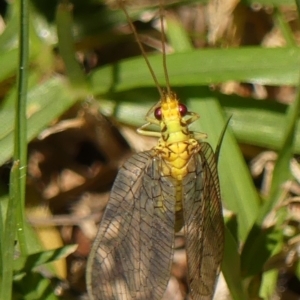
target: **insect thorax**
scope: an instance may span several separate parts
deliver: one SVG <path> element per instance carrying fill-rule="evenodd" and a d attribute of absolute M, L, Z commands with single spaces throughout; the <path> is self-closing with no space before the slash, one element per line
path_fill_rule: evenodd
<path fill-rule="evenodd" d="M 163 176 L 171 176 L 177 180 L 182 180 L 187 173 L 187 167 L 191 157 L 194 153 L 198 152 L 200 147 L 199 143 L 194 139 L 191 138 L 183 142 L 172 143 L 168 143 L 160 139 L 158 146 L 154 148 L 156 155 L 160 157 L 162 164 L 161 168 L 161 172 Z"/>

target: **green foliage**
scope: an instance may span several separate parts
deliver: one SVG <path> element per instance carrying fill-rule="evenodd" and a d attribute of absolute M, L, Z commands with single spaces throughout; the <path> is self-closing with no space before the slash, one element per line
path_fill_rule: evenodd
<path fill-rule="evenodd" d="M 168 70 L 172 87 L 191 110 L 200 114 L 201 118 L 194 129 L 208 134 L 208 140 L 215 148 L 228 116 L 231 120 L 220 153 L 219 170 L 224 206 L 234 213 L 236 219 L 231 218 L 227 220 L 225 255 L 222 269 L 233 298 L 237 300 L 252 298 L 251 286 L 256 285 L 261 297 L 267 298 L 274 292 L 278 274 L 276 269 L 265 272 L 264 267 L 267 261 L 282 250 L 284 243 L 282 227 L 285 221 L 285 213 L 279 214 L 277 224 L 267 228 L 262 225 L 265 218 L 276 207 L 282 191 L 282 184 L 291 177 L 288 165 L 293 154 L 300 154 L 300 129 L 298 119 L 300 100 L 299 92 L 295 101 L 291 106 L 232 95 L 226 95 L 210 89 L 210 85 L 233 81 L 249 82 L 254 84 L 299 86 L 300 49 L 295 46 L 276 48 L 249 47 L 230 49 L 213 49 L 197 50 L 192 48 L 189 37 L 175 19 L 168 19 L 168 38 L 175 52 L 167 57 Z M 70 246 L 54 251 L 42 251 L 32 230 L 24 220 L 24 173 L 20 172 L 25 165 L 26 143 L 38 136 L 41 131 L 76 103 L 89 99 L 91 95 L 99 100 L 102 112 L 128 125 L 137 126 L 144 124 L 144 117 L 148 109 L 159 99 L 151 77 L 142 57 L 124 60 L 94 70 L 86 76 L 76 58 L 71 27 L 77 25 L 75 39 L 80 40 L 91 35 L 105 45 L 118 41 L 119 36 L 111 37 L 108 33 L 116 25 L 124 22 L 124 15 L 118 11 L 112 11 L 102 5 L 101 1 L 84 4 L 78 0 L 74 3 L 83 9 L 75 10 L 74 21 L 71 8 L 52 4 L 46 15 L 44 6 L 33 2 L 28 20 L 30 51 L 27 55 L 30 67 L 26 74 L 28 82 L 26 109 L 22 112 L 21 107 L 25 102 L 19 97 L 25 93 L 20 86 L 20 74 L 18 87 L 11 83 L 17 75 L 19 51 L 16 42 L 20 33 L 19 26 L 20 2 L 10 3 L 6 29 L 0 38 L 0 80 L 3 85 L 8 82 L 9 86 L 0 107 L 0 147 L 1 151 L 0 166 L 14 156 L 10 185 L 10 195 L 1 191 L 0 204 L 0 299 L 58 299 L 53 292 L 50 280 L 36 267 L 66 256 L 74 249 Z M 278 150 L 279 156 L 275 169 L 269 199 L 263 201 L 256 189 L 237 142 Z M 53 73 L 54 49 L 58 47 L 66 66 L 68 77 Z M 163 85 L 165 81 L 160 53 L 149 57 L 159 82 Z M 293 0 L 265 0 L 257 1 L 243 0 L 244 4 L 258 3 L 277 6 L 294 4 Z M 275 15 L 287 38 L 293 36 L 280 16 Z M 27 131 L 23 125 L 17 133 L 16 117 L 20 124 L 25 120 Z M 93 16 L 88 16 L 87 8 L 94 8 Z M 141 11 L 134 11 L 132 17 L 138 17 Z M 16 105 L 16 98 L 20 100 L 23 104 Z M 206 2 L 193 0 L 184 3 Z M 53 26 L 57 26 L 57 35 L 53 30 Z M 19 259 L 14 257 L 20 251 Z"/>

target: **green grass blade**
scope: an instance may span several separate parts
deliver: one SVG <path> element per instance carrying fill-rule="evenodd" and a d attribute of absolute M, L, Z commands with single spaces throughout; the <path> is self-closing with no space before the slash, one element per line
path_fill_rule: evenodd
<path fill-rule="evenodd" d="M 40 85 L 36 85 L 31 89 L 30 89 L 28 94 L 27 109 L 28 124 L 27 125 L 27 140 L 28 142 L 38 135 L 50 122 L 57 118 L 73 105 L 77 100 L 77 95 L 71 92 L 66 81 L 61 77 L 57 76 L 52 78 Z M 6 103 L 4 108 L 0 111 L 0 118 L 4 124 L 0 128 L 0 147 L 1 151 L 0 164 L 1 165 L 11 158 L 13 153 L 13 129 L 14 127 L 13 122 L 15 114 L 14 108 L 12 107 L 10 103 Z"/>
<path fill-rule="evenodd" d="M 281 237 L 282 233 L 274 228 L 268 228 L 264 230 L 256 225 L 252 229 L 247 239 L 242 251 L 241 256 L 241 270 L 243 277 L 247 277 L 256 275 L 262 272 L 264 264 L 271 255 L 273 251 Z M 253 263 L 255 260 L 255 264 Z"/>
<path fill-rule="evenodd" d="M 28 72 L 29 44 L 29 13 L 28 0 L 20 0 L 20 34 L 19 43 L 20 47 L 19 54 L 19 66 L 17 86 L 17 96 L 15 109 L 16 113 L 15 118 L 14 141 L 14 161 L 19 163 L 19 172 L 14 173 L 17 177 L 15 189 L 16 189 L 16 196 L 18 199 L 18 204 L 16 208 L 17 216 L 17 226 L 18 240 L 21 251 L 24 255 L 27 251 L 26 241 L 24 234 L 24 218 L 25 196 L 26 177 L 27 169 L 27 142 L 26 138 L 27 134 L 26 106 L 27 98 Z"/>
<path fill-rule="evenodd" d="M 300 0 L 295 0 L 296 6 L 297 6 L 298 14 L 299 16 L 300 14 Z"/>
<path fill-rule="evenodd" d="M 245 300 L 249 299 L 249 298 L 244 288 L 242 280 L 240 265 L 240 256 L 238 251 L 239 247 L 238 243 L 236 241 L 226 226 L 225 228 L 225 241 L 224 258 L 222 264 L 222 271 L 229 289 L 232 297 L 235 300 L 241 300 L 241 299 Z"/>
<path fill-rule="evenodd" d="M 288 106 L 274 101 L 263 101 L 251 98 L 245 98 L 234 95 L 225 95 L 218 93 L 215 94 L 219 100 L 227 115 L 228 116 L 232 116 L 231 122 L 231 126 L 237 139 L 241 142 L 244 143 L 272 149 L 279 150 L 284 133 L 282 125 L 284 121 L 286 111 Z M 296 141 L 297 147 L 295 147 L 295 152 L 300 151 L 300 124 L 297 125 L 298 132 Z"/>
<path fill-rule="evenodd" d="M 32 272 L 30 271 L 20 278 L 16 278 L 14 284 L 14 299 L 21 300 L 35 300 L 39 299 L 44 300 L 62 300 L 63 298 L 58 296 L 54 293 L 53 286 L 53 282 L 51 282 L 51 279 L 43 277 L 43 275 L 37 272 Z"/>
<path fill-rule="evenodd" d="M 187 52 L 168 55 L 168 69 L 169 75 L 172 80 L 172 87 L 192 85 L 205 85 L 233 80 L 256 83 L 264 85 L 298 85 L 298 72 L 294 66 L 300 64 L 300 48 L 273 48 L 247 47 L 238 49 L 215 49 L 195 50 Z M 112 91 L 118 92 L 134 88 L 141 87 L 153 86 L 153 81 L 145 65 L 143 58 L 139 57 L 134 59 L 125 60 L 116 64 L 97 69 L 89 76 L 93 91 L 95 95 L 103 94 Z M 164 85 L 165 83 L 163 71 L 161 63 L 161 55 L 154 55 L 149 57 L 150 62 L 154 70 L 160 84 Z"/>
<path fill-rule="evenodd" d="M 286 116 L 284 124 L 286 124 L 285 133 L 283 144 L 281 151 L 279 152 L 278 159 L 275 166 L 273 174 L 272 185 L 270 195 L 262 211 L 261 219 L 257 220 L 262 222 L 264 218 L 271 210 L 275 206 L 282 191 L 282 184 L 289 179 L 290 175 L 290 161 L 293 155 L 293 150 L 294 146 L 296 125 L 298 121 L 299 114 L 300 108 L 300 81 L 299 83 L 298 92 L 295 100 L 289 107 Z"/>
<path fill-rule="evenodd" d="M 215 92 L 213 94 L 219 101 L 226 114 L 226 118 L 231 117 L 230 127 L 239 142 L 275 150 L 279 150 L 283 138 L 284 132 L 282 124 L 285 122 L 285 113 L 288 107 L 287 105 L 273 101 L 262 101 L 251 98 L 246 98 L 235 95 L 226 95 Z M 108 115 L 113 114 L 119 121 L 132 126 L 140 127 L 145 122 L 144 117 L 151 105 L 158 101 L 157 93 L 152 88 L 141 88 L 119 93 L 113 94 L 114 101 L 105 100 L 101 99 L 101 108 L 103 113 Z M 297 122 L 295 136 L 294 153 L 300 153 L 300 122 Z M 184 89 L 194 88 L 191 86 Z"/>
<path fill-rule="evenodd" d="M 263 273 L 261 285 L 259 293 L 260 297 L 264 299 L 270 299 L 273 295 L 277 285 L 278 281 L 278 275 L 279 271 L 276 267 L 276 269 L 272 269 L 267 271 Z M 283 247 L 285 246 L 284 241 L 284 235 L 282 229 L 286 220 L 287 216 L 286 212 L 284 208 L 282 208 L 278 213 L 278 219 L 276 223 L 274 231 L 277 231 L 276 241 L 276 245 L 275 246 L 271 248 L 271 252 L 270 257 L 272 257 L 282 252 Z M 263 269 L 265 266 L 264 264 Z"/>
<path fill-rule="evenodd" d="M 75 57 L 75 49 L 73 37 L 73 20 L 72 16 L 73 8 L 73 4 L 63 2 L 58 4 L 56 14 L 57 33 L 58 39 L 58 45 L 60 54 L 65 64 L 66 68 L 67 75 L 73 88 L 80 92 L 81 88 L 84 96 L 86 94 L 87 86 L 86 77 L 81 66 Z"/>
<path fill-rule="evenodd" d="M 218 165 L 220 154 L 221 147 L 226 133 L 227 128 L 228 128 L 231 117 L 229 117 L 225 124 L 225 125 L 220 135 L 215 151 L 216 162 L 217 164 Z"/>
<path fill-rule="evenodd" d="M 221 185 L 221 193 L 226 207 L 237 214 L 239 227 L 239 235 L 242 241 L 245 239 L 257 216 L 260 201 L 243 157 L 235 139 L 232 134 L 229 127 L 224 138 L 219 160 L 219 174 Z M 209 90 L 204 88 L 193 89 L 194 97 L 192 97 L 192 89 L 189 90 L 189 95 L 185 95 L 182 91 L 178 93 L 183 97 L 188 98 L 188 106 L 190 110 L 199 113 L 201 117 L 198 122 L 197 131 L 208 133 L 208 141 L 215 149 L 218 142 L 219 137 L 226 123 L 224 119 L 224 115 L 217 100 Z"/>
<path fill-rule="evenodd" d="M 277 25 L 282 33 L 285 39 L 287 46 L 292 47 L 293 47 L 297 46 L 294 38 L 293 35 L 292 31 L 290 27 L 286 21 L 283 14 L 280 9 L 275 9 L 274 14 L 275 21 Z"/>
<path fill-rule="evenodd" d="M 56 249 L 54 249 L 40 252 L 29 255 L 25 257 L 21 257 L 14 261 L 14 271 L 17 272 L 25 272 L 41 265 L 52 262 L 59 259 L 64 258 L 75 251 L 77 249 L 78 245 L 69 245 Z"/>
<path fill-rule="evenodd" d="M 168 14 L 166 17 L 167 26 L 167 30 L 166 34 L 167 34 L 168 41 L 173 48 L 176 53 L 191 51 L 193 48 L 193 46 L 188 35 L 187 34 L 183 26 L 180 22 L 181 21 L 177 20 L 175 16 L 173 15 Z"/>
<path fill-rule="evenodd" d="M 277 6 L 277 7 L 285 5 L 295 5 L 295 1 L 293 0 L 243 0 L 241 1 L 248 5 L 255 4 L 260 4 L 266 6 Z"/>
<path fill-rule="evenodd" d="M 20 206 L 18 197 L 19 193 L 17 190 L 19 183 L 19 173 L 20 165 L 18 161 L 15 161 L 12 167 L 10 177 L 10 194 L 6 213 L 5 226 L 3 237 L 1 242 L 2 246 L 2 266 L 1 270 L 0 293 L 0 299 L 5 299 L 10 300 L 12 295 L 13 269 L 14 248 L 16 237 L 17 222 L 16 211 L 16 207 Z"/>
<path fill-rule="evenodd" d="M 276 242 L 268 244 L 275 247 L 277 238 L 275 239 L 271 236 L 274 234 L 272 230 L 268 234 L 267 231 L 262 229 L 262 224 L 268 213 L 270 213 L 277 203 L 282 192 L 282 184 L 290 178 L 290 161 L 292 157 L 295 136 L 296 122 L 297 124 L 300 108 L 300 89 L 298 88 L 297 98 L 295 100 L 290 106 L 286 114 L 286 119 L 284 123 L 286 125 L 284 138 L 281 151 L 280 152 L 274 169 L 271 189 L 269 198 L 268 199 L 260 210 L 259 214 L 254 226 L 251 231 L 244 246 L 242 254 L 242 266 L 244 274 L 254 273 L 254 272 L 259 270 L 270 256 L 272 252 L 272 247 L 269 247 L 268 251 L 264 253 L 264 255 L 261 254 L 262 249 L 267 245 L 266 240 L 272 239 Z M 261 259 L 260 264 L 257 264 L 257 268 L 253 271 L 248 271 L 253 269 L 253 258 L 259 256 Z"/>

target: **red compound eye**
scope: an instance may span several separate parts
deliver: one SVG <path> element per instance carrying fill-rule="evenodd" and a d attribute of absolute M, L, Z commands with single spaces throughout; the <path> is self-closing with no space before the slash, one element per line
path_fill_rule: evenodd
<path fill-rule="evenodd" d="M 154 112 L 154 115 L 157 120 L 162 120 L 162 112 L 161 107 L 157 107 Z"/>
<path fill-rule="evenodd" d="M 181 116 L 184 117 L 187 113 L 188 112 L 187 107 L 183 104 L 179 104 L 179 111 Z"/>

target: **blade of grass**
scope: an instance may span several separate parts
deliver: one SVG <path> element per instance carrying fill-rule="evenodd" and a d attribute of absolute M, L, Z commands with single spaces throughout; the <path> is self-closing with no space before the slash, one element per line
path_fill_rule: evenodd
<path fill-rule="evenodd" d="M 300 15 L 300 0 L 295 0 L 296 5 L 297 7 L 298 15 Z"/>
<path fill-rule="evenodd" d="M 41 84 L 37 85 L 28 92 L 27 107 L 28 126 L 27 139 L 28 142 L 38 135 L 50 122 L 57 118 L 73 105 L 77 100 L 77 95 L 70 91 L 68 84 L 62 77 L 57 76 Z M 0 148 L 1 150 L 0 165 L 2 165 L 9 159 L 10 159 L 13 153 L 13 131 L 14 127 L 13 122 L 15 114 L 14 107 L 11 107 L 11 103 L 6 103 L 2 106 L 6 106 L 0 112 L 0 118 L 2 122 L 2 126 L 0 128 Z"/>
<path fill-rule="evenodd" d="M 299 84 L 297 96 L 294 102 L 290 105 L 286 114 L 286 121 L 282 124 L 286 124 L 284 139 L 282 145 L 274 170 L 271 189 L 269 197 L 261 209 L 259 213 L 254 226 L 248 236 L 242 252 L 242 267 L 244 275 L 248 274 L 248 269 L 252 269 L 252 258 L 254 257 L 261 256 L 260 250 L 263 248 L 265 242 L 263 237 L 266 234 L 263 230 L 262 225 L 264 220 L 268 213 L 274 208 L 278 201 L 282 192 L 282 184 L 290 178 L 290 161 L 292 157 L 295 137 L 295 131 L 300 109 L 300 81 Z M 272 249 L 270 249 L 264 256 L 261 263 L 263 264 L 269 257 Z"/>
<path fill-rule="evenodd" d="M 295 131 L 298 120 L 300 108 L 300 81 L 296 99 L 290 106 L 288 109 L 286 117 L 286 122 L 283 123 L 288 125 L 286 125 L 285 135 L 283 145 L 281 150 L 279 153 L 277 161 L 274 169 L 271 188 L 270 195 L 267 201 L 262 210 L 262 213 L 260 219 L 258 219 L 259 224 L 262 224 L 263 220 L 269 212 L 273 209 L 277 202 L 282 190 L 282 184 L 290 178 L 290 161 L 293 155 L 293 150 L 295 138 Z"/>
<path fill-rule="evenodd" d="M 260 201 L 243 157 L 235 139 L 229 127 L 224 138 L 220 155 L 218 168 L 221 185 L 221 193 L 226 207 L 237 214 L 239 227 L 239 237 L 244 241 L 257 216 Z M 199 113 L 201 117 L 198 123 L 197 130 L 208 134 L 208 141 L 215 150 L 220 135 L 226 123 L 222 110 L 217 100 L 209 90 L 205 88 L 193 89 L 194 97 L 191 96 L 193 90 L 189 89 L 189 95 L 182 92 L 177 93 L 183 97 L 189 97 L 187 104 L 190 110 Z"/>
<path fill-rule="evenodd" d="M 243 0 L 241 1 L 248 5 L 255 4 L 260 4 L 266 6 L 274 6 L 278 7 L 284 5 L 295 5 L 294 0 Z"/>
<path fill-rule="evenodd" d="M 278 276 L 279 270 L 276 268 L 267 271 L 263 273 L 262 277 L 262 281 L 259 294 L 263 299 L 271 299 L 272 295 L 273 295 L 275 290 L 276 290 L 276 286 L 278 282 Z M 282 208 L 278 211 L 277 216 L 277 220 L 274 231 L 277 230 L 277 235 L 276 244 L 275 246 L 271 248 L 272 253 L 271 251 L 270 257 L 272 257 L 282 252 L 282 248 L 285 246 L 284 241 L 284 236 L 283 231 L 282 229 L 287 218 L 287 214 L 286 209 Z"/>
<path fill-rule="evenodd" d="M 19 66 L 17 82 L 17 95 L 15 111 L 16 111 L 15 119 L 14 152 L 14 161 L 19 163 L 19 168 L 14 175 L 17 176 L 15 190 L 16 188 L 16 196 L 18 197 L 17 214 L 17 224 L 18 240 L 20 249 L 23 254 L 27 253 L 27 249 L 24 231 L 24 218 L 25 196 L 25 192 L 27 167 L 27 131 L 26 108 L 27 96 L 28 74 L 29 41 L 29 13 L 28 0 L 20 0 L 20 34 L 19 43 L 20 47 L 19 58 Z"/>
<path fill-rule="evenodd" d="M 284 18 L 283 14 L 280 10 L 276 8 L 274 12 L 275 22 L 276 22 L 284 37 L 286 41 L 287 46 L 292 47 L 297 46 L 297 45 L 293 36 L 293 34 L 290 27 Z"/>
<path fill-rule="evenodd" d="M 233 80 L 269 85 L 297 85 L 298 81 L 298 73 L 294 65 L 300 64 L 300 49 L 296 47 L 292 48 L 272 48 L 247 47 L 238 49 L 215 49 L 195 50 L 187 52 L 168 55 L 168 69 L 169 75 L 172 80 L 172 87 L 192 85 L 204 85 Z M 143 58 L 139 57 L 134 59 L 125 60 L 115 64 L 97 69 L 89 75 L 89 79 L 94 95 L 104 94 L 113 91 L 118 92 L 134 88 L 141 87 L 153 86 L 153 81 L 148 71 L 145 67 Z M 151 55 L 149 59 L 160 84 L 164 85 L 164 76 L 161 64 L 161 55 Z"/>
<path fill-rule="evenodd" d="M 16 235 L 17 223 L 16 208 L 20 205 L 18 197 L 19 191 L 16 190 L 19 184 L 19 174 L 20 166 L 19 161 L 15 161 L 12 167 L 10 177 L 10 193 L 6 215 L 5 224 L 5 228 L 3 236 L 3 240 L 1 241 L 2 249 L 2 263 L 0 287 L 0 299 L 5 299 L 10 300 L 12 295 L 13 269 L 14 248 Z"/>
<path fill-rule="evenodd" d="M 167 14 L 166 19 L 167 25 L 167 29 L 166 33 L 168 38 L 168 41 L 173 48 L 175 52 L 179 53 L 180 52 L 192 51 L 193 47 L 189 38 L 184 28 L 180 22 L 175 16 L 171 14 Z"/>
<path fill-rule="evenodd" d="M 28 271 L 25 276 L 24 274 L 21 278 L 16 278 L 14 285 L 14 300 L 35 300 L 39 299 L 46 300 L 62 300 L 62 297 L 58 296 L 54 293 L 53 284 L 53 280 L 44 277 L 41 273 Z"/>
<path fill-rule="evenodd" d="M 229 124 L 231 117 L 229 117 L 223 129 L 223 130 L 220 135 L 215 151 L 216 162 L 218 166 L 219 156 L 220 158 L 220 152 L 224 137 L 225 137 L 226 131 L 229 125 Z"/>
<path fill-rule="evenodd" d="M 235 300 L 241 300 L 241 299 L 245 300 L 249 299 L 249 298 L 243 286 L 241 273 L 240 266 L 240 256 L 238 250 L 239 246 L 229 230 L 225 226 L 225 239 L 224 258 L 222 264 L 222 271 L 229 289 L 232 297 Z"/>
<path fill-rule="evenodd" d="M 225 112 L 227 117 L 231 117 L 230 126 L 239 142 L 258 146 L 275 150 L 279 150 L 282 139 L 284 134 L 282 124 L 284 123 L 285 113 L 289 106 L 273 101 L 261 101 L 256 99 L 240 97 L 236 95 L 226 95 L 214 92 L 213 96 L 217 98 Z M 110 116 L 112 115 L 120 121 L 129 125 L 139 127 L 144 124 L 144 117 L 149 109 L 158 99 L 156 91 L 150 88 L 141 88 L 139 89 L 129 90 L 125 92 L 116 93 L 109 96 L 115 100 L 113 101 L 101 99 L 101 111 L 106 115 Z M 300 122 L 297 123 L 295 146 L 294 153 L 300 153 Z M 192 86 L 184 88 L 186 96 L 189 90 L 195 88 Z M 1 135 L 1 127 L 0 129 L 0 137 Z"/>
<path fill-rule="evenodd" d="M 56 19 L 58 42 L 59 52 L 62 57 L 65 64 L 66 68 L 67 75 L 73 88 L 77 90 L 75 91 L 80 94 L 82 92 L 83 96 L 86 96 L 87 90 L 87 84 L 86 77 L 79 63 L 75 57 L 75 50 L 72 31 L 73 25 L 73 20 L 72 16 L 73 8 L 73 4 L 64 2 L 58 4 L 56 14 Z"/>
<path fill-rule="evenodd" d="M 54 249 L 40 252 L 29 255 L 25 257 L 21 257 L 14 261 L 14 271 L 17 272 L 25 272 L 41 265 L 49 263 L 59 259 L 64 258 L 75 251 L 77 249 L 78 245 L 69 245 L 56 249 Z"/>
<path fill-rule="evenodd" d="M 3 204 L 2 202 L 4 197 L 1 197 L 0 195 L 0 236 L 3 237 L 4 237 L 4 229 L 5 227 L 3 221 L 4 223 L 3 213 L 4 215 L 3 208 Z M 3 269 L 3 262 L 4 256 L 3 258 L 4 251 L 3 253 L 4 247 L 3 248 L 3 243 L 4 242 L 0 243 L 0 270 L 4 270 Z M 0 271 L 0 286 L 1 288 L 2 276 L 3 276 L 2 271 Z M 0 189 L 1 191 L 1 187 Z M 1 296 L 1 292 L 0 294 Z"/>
<path fill-rule="evenodd" d="M 10 178 L 10 182 L 9 201 L 6 215 L 3 248 L 5 247 L 2 260 L 3 266 L 1 293 L 1 299 L 11 299 L 12 287 L 14 248 L 15 237 L 17 233 L 20 249 L 22 254 L 26 256 L 27 250 L 24 232 L 24 213 L 25 195 L 26 173 L 27 149 L 27 145 L 26 138 L 27 134 L 26 127 L 26 109 L 28 62 L 29 48 L 29 38 L 28 34 L 29 28 L 28 23 L 29 17 L 28 0 L 20 0 L 20 25 L 19 48 L 19 66 L 17 86 L 18 93 L 15 104 L 15 121 L 14 152 L 14 160 Z"/>

